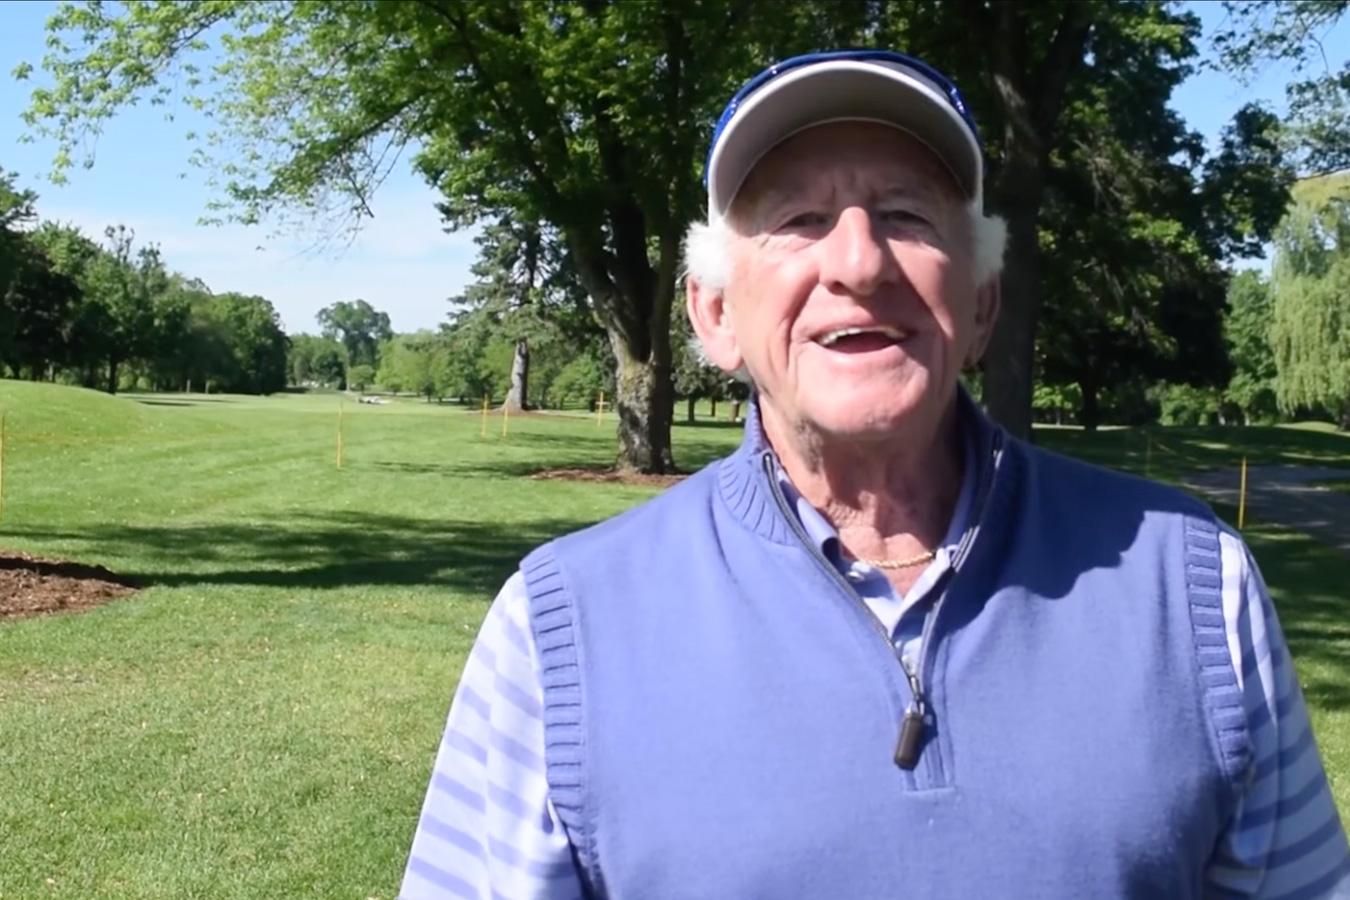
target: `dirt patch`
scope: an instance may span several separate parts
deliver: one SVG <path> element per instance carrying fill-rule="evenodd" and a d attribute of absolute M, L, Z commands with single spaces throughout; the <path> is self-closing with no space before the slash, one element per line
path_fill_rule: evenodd
<path fill-rule="evenodd" d="M 655 475 L 630 472 L 612 468 L 551 468 L 534 473 L 530 477 L 541 480 L 562 480 L 599 483 L 615 483 L 633 486 L 654 487 L 669 487 L 689 476 L 682 474 Z"/>
<path fill-rule="evenodd" d="M 19 551 L 0 549 L 0 620 L 33 616 L 49 613 L 88 609 L 133 593 L 138 587 L 128 579 L 117 575 L 104 568 L 67 561 L 38 558 Z"/>

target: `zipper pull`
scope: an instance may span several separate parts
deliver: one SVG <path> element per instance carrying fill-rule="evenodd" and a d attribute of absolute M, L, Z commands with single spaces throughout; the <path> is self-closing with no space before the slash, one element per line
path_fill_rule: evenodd
<path fill-rule="evenodd" d="M 913 770 L 918 762 L 925 732 L 925 699 L 921 684 L 915 671 L 902 654 L 899 659 L 909 684 L 912 695 L 912 700 L 903 717 L 894 757 L 895 763 L 902 769 Z"/>
<path fill-rule="evenodd" d="M 902 769 L 913 770 L 918 762 L 925 729 L 923 712 L 912 706 L 907 709 L 902 721 L 894 759 L 895 763 Z"/>

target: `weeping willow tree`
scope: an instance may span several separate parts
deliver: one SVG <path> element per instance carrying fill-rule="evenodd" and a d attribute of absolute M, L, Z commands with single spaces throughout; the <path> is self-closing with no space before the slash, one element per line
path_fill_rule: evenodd
<path fill-rule="evenodd" d="M 1295 201 L 1276 235 L 1276 253 L 1272 276 L 1273 312 L 1270 335 L 1278 373 L 1276 383 L 1278 401 L 1285 411 L 1322 407 L 1332 414 L 1341 429 L 1350 431 L 1350 174 L 1305 180 L 1295 191 Z"/>

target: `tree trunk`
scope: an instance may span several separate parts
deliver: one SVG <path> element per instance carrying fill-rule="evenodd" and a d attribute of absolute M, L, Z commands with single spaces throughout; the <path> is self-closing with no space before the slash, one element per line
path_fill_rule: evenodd
<path fill-rule="evenodd" d="M 510 380 L 510 385 L 503 407 L 512 412 L 520 412 L 528 410 L 529 347 L 527 338 L 520 338 L 515 341 Z"/>
<path fill-rule="evenodd" d="M 1085 431 L 1091 432 L 1096 430 L 1100 422 L 1100 411 L 1098 399 L 1098 386 L 1094 383 L 1079 381 L 1082 397 L 1080 411 L 1080 423 Z"/>
<path fill-rule="evenodd" d="M 110 357 L 108 361 L 108 376 L 107 393 L 116 395 L 118 386 L 118 378 L 119 360 L 115 357 Z"/>
<path fill-rule="evenodd" d="M 1006 217 L 1009 238 L 1002 280 L 1002 310 L 985 357 L 984 402 L 992 417 L 1020 437 L 1030 437 L 1035 339 L 1042 292 L 1037 224 L 1044 191 L 1044 180 L 1069 80 L 1081 66 L 1096 7 L 1082 3 L 1067 3 L 1052 38 L 1043 46 L 1044 56 L 1033 65 L 1025 52 L 1025 25 L 1018 4 L 983 4 L 973 0 L 968 3 L 969 33 L 979 47 L 988 47 L 990 52 L 986 74 L 1003 116 L 1001 168 L 989 194 L 995 208 Z"/>
<path fill-rule="evenodd" d="M 645 360 L 635 357 L 621 340 L 611 334 L 611 342 L 617 362 L 615 404 L 618 415 L 620 447 L 618 464 L 621 469 L 653 474 L 666 474 L 675 471 L 670 441 L 670 429 L 673 416 L 674 394 L 668 357 L 652 351 Z"/>
<path fill-rule="evenodd" d="M 740 409 L 742 401 L 738 399 L 733 399 L 731 407 L 730 420 L 733 424 L 739 421 L 740 413 Z"/>
<path fill-rule="evenodd" d="M 687 420 L 690 424 L 695 422 L 695 417 L 696 397 L 691 396 L 686 399 L 687 409 Z"/>
<path fill-rule="evenodd" d="M 717 398 L 713 396 L 710 400 L 710 417 L 714 420 L 716 419 L 717 411 Z"/>
<path fill-rule="evenodd" d="M 1350 431 L 1350 400 L 1342 404 L 1338 424 L 1338 428 L 1342 431 Z"/>

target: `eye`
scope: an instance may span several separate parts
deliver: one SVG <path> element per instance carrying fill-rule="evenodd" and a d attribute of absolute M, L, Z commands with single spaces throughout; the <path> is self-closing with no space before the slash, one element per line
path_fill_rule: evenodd
<path fill-rule="evenodd" d="M 902 208 L 882 209 L 879 214 L 882 221 L 893 224 L 916 225 L 927 226 L 931 224 L 924 216 L 911 210 Z"/>
<path fill-rule="evenodd" d="M 795 230 L 819 228 L 829 224 L 829 216 L 822 212 L 808 211 L 793 215 L 783 221 L 780 228 Z"/>

